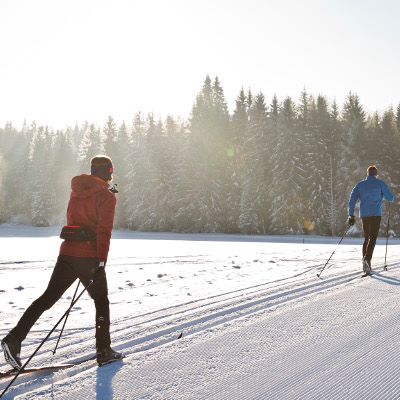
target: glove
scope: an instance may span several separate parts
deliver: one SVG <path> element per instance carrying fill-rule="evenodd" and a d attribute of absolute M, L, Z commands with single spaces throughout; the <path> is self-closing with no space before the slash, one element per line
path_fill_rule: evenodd
<path fill-rule="evenodd" d="M 96 266 L 92 272 L 92 277 L 93 281 L 97 280 L 101 278 L 105 277 L 105 263 L 106 262 L 102 261 Z"/>
<path fill-rule="evenodd" d="M 115 194 L 120 192 L 117 190 L 117 184 L 114 184 L 110 189 L 109 187 L 109 191 Z"/>
<path fill-rule="evenodd" d="M 353 226 L 355 223 L 355 216 L 353 215 L 349 215 L 348 222 L 350 226 Z"/>

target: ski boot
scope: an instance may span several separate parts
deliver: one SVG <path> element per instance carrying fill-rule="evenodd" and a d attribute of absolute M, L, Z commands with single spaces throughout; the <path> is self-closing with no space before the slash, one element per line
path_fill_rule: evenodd
<path fill-rule="evenodd" d="M 122 353 L 119 353 L 115 351 L 109 346 L 108 347 L 101 349 L 97 349 L 96 358 L 98 365 L 99 366 L 103 366 L 105 365 L 121 359 L 125 357 Z"/>
<path fill-rule="evenodd" d="M 22 366 L 20 357 L 21 347 L 21 343 L 16 337 L 11 334 L 9 334 L 1 341 L 1 345 L 3 349 L 6 362 L 10 364 L 14 369 L 20 370 Z"/>
<path fill-rule="evenodd" d="M 370 275 L 372 271 L 371 270 L 371 264 L 370 260 L 369 260 L 365 258 L 364 257 L 363 264 L 363 271 L 365 275 Z"/>

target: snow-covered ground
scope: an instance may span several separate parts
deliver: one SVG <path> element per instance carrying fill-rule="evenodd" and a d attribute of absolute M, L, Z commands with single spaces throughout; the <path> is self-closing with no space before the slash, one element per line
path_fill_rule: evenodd
<path fill-rule="evenodd" d="M 400 399 L 400 240 L 390 239 L 388 249 L 388 272 L 382 269 L 385 257 L 385 239 L 379 239 L 373 261 L 375 275 L 361 279 L 361 239 L 345 238 L 320 278 L 316 276 L 338 244 L 339 238 L 325 238 L 310 236 L 265 236 L 147 233 L 117 231 L 113 234 L 107 269 L 111 307 L 113 348 L 124 352 L 127 358 L 99 369 L 93 360 L 62 371 L 19 376 L 3 399 L 191 399 L 245 400 L 255 399 Z M 2 225 L 0 229 L 0 337 L 5 336 L 32 301 L 44 291 L 56 260 L 60 243 L 59 228 L 32 228 Z M 58 335 L 57 329 L 29 365 L 72 362 L 94 354 L 94 305 L 88 295 L 84 294 L 72 311 L 56 354 L 52 354 Z M 38 321 L 23 344 L 22 359 L 28 358 L 68 307 L 75 289 L 74 284 L 58 303 Z M 10 379 L 0 379 L 0 392 L 4 390 Z M 1 356 L 0 371 L 9 367 Z"/>

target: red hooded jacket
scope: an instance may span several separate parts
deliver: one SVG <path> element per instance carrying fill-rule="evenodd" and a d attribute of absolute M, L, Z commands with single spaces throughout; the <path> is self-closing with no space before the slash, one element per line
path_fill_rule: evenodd
<path fill-rule="evenodd" d="M 101 179 L 92 175 L 83 174 L 72 179 L 71 184 L 72 191 L 67 210 L 67 225 L 85 227 L 97 234 L 97 241 L 64 241 L 61 245 L 60 250 L 60 254 L 78 257 L 97 257 L 99 262 L 107 260 L 114 217 L 116 201 L 115 195 L 108 190 L 109 185 Z"/>

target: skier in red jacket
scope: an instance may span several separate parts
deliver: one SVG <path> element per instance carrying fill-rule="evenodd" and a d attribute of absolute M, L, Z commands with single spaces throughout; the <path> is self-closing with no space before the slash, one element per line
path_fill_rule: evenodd
<path fill-rule="evenodd" d="M 105 271 L 113 223 L 116 200 L 115 196 L 109 189 L 109 183 L 112 179 L 113 167 L 111 159 L 105 156 L 96 156 L 91 161 L 91 175 L 84 174 L 73 178 L 71 182 L 72 191 L 67 211 L 67 225 L 76 231 L 87 233 L 83 236 L 68 238 L 61 244 L 59 256 L 46 290 L 25 312 L 17 324 L 1 342 L 3 348 L 6 361 L 15 368 L 20 369 L 22 365 L 20 358 L 21 344 L 32 327 L 44 311 L 50 309 L 77 278 L 86 286 L 93 279 L 93 283 L 87 289 L 94 301 L 96 310 L 96 352 L 97 361 L 100 366 L 123 357 L 121 353 L 116 352 L 111 348 L 110 331 L 110 319 L 107 281 Z"/>

